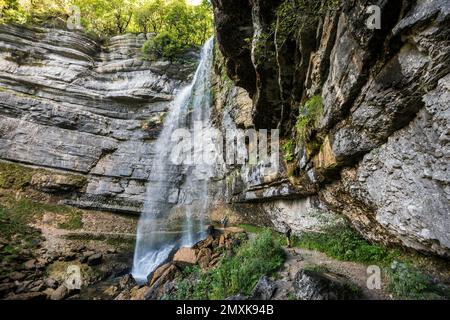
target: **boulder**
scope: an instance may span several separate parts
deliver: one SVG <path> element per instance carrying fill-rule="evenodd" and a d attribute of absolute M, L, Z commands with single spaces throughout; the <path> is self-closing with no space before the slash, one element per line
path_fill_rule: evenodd
<path fill-rule="evenodd" d="M 82 252 L 81 256 L 79 260 L 80 260 L 80 263 L 87 263 L 89 257 L 95 254 L 95 252 L 93 251 L 85 251 L 83 252 Z"/>
<path fill-rule="evenodd" d="M 47 287 L 52 289 L 56 289 L 58 286 L 58 281 L 53 278 L 49 277 L 51 278 L 47 278 L 44 282 Z"/>
<path fill-rule="evenodd" d="M 50 299 L 53 300 L 62 300 L 68 297 L 69 296 L 69 292 L 68 288 L 64 285 L 62 285 L 59 287 L 51 294 Z"/>
<path fill-rule="evenodd" d="M 88 266 L 94 266 L 99 265 L 102 261 L 103 257 L 102 254 L 98 253 L 95 254 L 88 257 L 87 262 Z"/>
<path fill-rule="evenodd" d="M 158 279 L 173 265 L 170 263 L 166 263 L 157 268 L 150 276 L 149 279 L 149 283 L 151 287 L 156 281 Z"/>
<path fill-rule="evenodd" d="M 252 295 L 253 296 L 251 296 L 253 300 L 270 300 L 274 294 L 277 288 L 275 282 L 267 277 L 268 276 L 263 276 L 258 282 L 253 290 Z"/>
<path fill-rule="evenodd" d="M 330 273 L 321 273 L 309 270 L 300 270 L 296 275 L 294 279 L 294 293 L 297 299 L 302 300 L 349 300 L 358 298 L 345 278 L 339 275 Z"/>
<path fill-rule="evenodd" d="M 28 270 L 31 270 L 36 268 L 36 263 L 37 263 L 36 259 L 32 259 L 27 261 L 24 263 L 24 268 Z"/>
<path fill-rule="evenodd" d="M 106 288 L 103 293 L 108 296 L 112 296 L 111 297 L 117 294 L 119 289 L 117 286 L 111 286 L 107 288 Z"/>
<path fill-rule="evenodd" d="M 175 254 L 173 261 L 176 265 L 182 266 L 191 265 L 195 265 L 197 262 L 197 255 L 196 250 L 191 248 L 185 247 L 183 247 L 178 250 Z"/>
<path fill-rule="evenodd" d="M 23 280 L 26 276 L 26 275 L 20 272 L 12 272 L 9 276 L 10 279 L 14 281 L 19 281 Z"/>
<path fill-rule="evenodd" d="M 220 235 L 219 240 L 219 247 L 221 247 L 225 245 L 226 239 L 224 235 Z"/>
<path fill-rule="evenodd" d="M 132 276 L 133 275 L 128 274 L 121 278 L 121 279 L 119 283 L 119 288 L 123 290 L 126 289 L 131 288 L 137 285 L 137 284 L 135 280 Z"/>
<path fill-rule="evenodd" d="M 31 184 L 35 189 L 46 192 L 51 193 L 62 193 L 81 189 L 86 183 L 86 178 L 82 176 L 69 175 L 57 174 L 47 174 L 42 172 L 38 172 L 32 176 L 31 180 Z"/>
<path fill-rule="evenodd" d="M 211 249 L 210 249 L 206 247 L 202 249 L 201 249 L 198 254 L 197 257 L 197 264 L 203 269 L 207 269 L 211 260 L 211 256 L 212 254 Z"/>
<path fill-rule="evenodd" d="M 204 248 L 208 248 L 212 247 L 212 245 L 214 241 L 214 237 L 210 235 L 206 239 L 202 240 L 195 244 L 195 245 L 191 248 L 200 250 Z"/>
<path fill-rule="evenodd" d="M 159 299 L 165 295 L 170 291 L 173 290 L 173 286 L 168 284 L 174 279 L 175 279 L 180 272 L 175 265 L 171 264 L 151 286 L 149 290 L 145 293 L 144 300 L 154 300 Z"/>

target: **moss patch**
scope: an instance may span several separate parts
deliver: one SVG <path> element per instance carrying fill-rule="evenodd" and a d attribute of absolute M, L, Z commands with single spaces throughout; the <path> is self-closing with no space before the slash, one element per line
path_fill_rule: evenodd
<path fill-rule="evenodd" d="M 63 229 L 69 230 L 73 230 L 82 229 L 83 225 L 82 217 L 82 213 L 79 211 L 73 210 L 75 211 L 70 212 L 66 218 L 66 221 L 62 222 L 63 223 L 58 224 L 58 228 Z"/>
<path fill-rule="evenodd" d="M 2 162 L 0 162 L 0 188 L 6 189 L 21 190 L 28 186 L 29 186 L 30 182 L 35 170 L 14 164 Z"/>
<path fill-rule="evenodd" d="M 50 180 L 53 176 L 57 176 L 65 178 L 63 182 L 65 186 L 72 186 L 78 189 L 82 188 L 87 183 L 86 177 L 78 175 L 54 173 L 48 170 L 32 168 L 13 163 L 3 162 L 0 161 L 0 189 L 20 190 L 21 192 L 31 186 L 33 177 L 41 178 L 39 180 L 45 179 Z"/>

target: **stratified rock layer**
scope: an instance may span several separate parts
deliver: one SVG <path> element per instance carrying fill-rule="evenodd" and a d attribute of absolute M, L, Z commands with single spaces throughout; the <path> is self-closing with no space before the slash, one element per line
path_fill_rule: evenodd
<path fill-rule="evenodd" d="M 287 222 L 294 231 L 300 231 L 313 220 L 314 206 L 308 206 L 319 198 L 331 211 L 342 214 L 368 239 L 389 244 L 396 244 L 443 256 L 450 256 L 450 175 L 448 171 L 450 160 L 449 130 L 450 126 L 450 44 L 449 39 L 450 3 L 444 0 L 418 1 L 343 1 L 323 15 L 300 9 L 294 11 L 301 23 L 287 33 L 285 41 L 277 41 L 277 9 L 284 1 L 241 1 L 232 9 L 219 0 L 214 0 L 218 46 L 227 63 L 224 70 L 220 68 L 221 61 L 216 62 L 219 95 L 225 96 L 216 99 L 216 108 L 226 114 L 218 116 L 218 124 L 223 130 L 246 126 L 265 129 L 279 128 L 284 139 L 295 143 L 292 161 L 275 173 L 262 166 L 230 166 L 225 175 L 228 202 L 270 202 L 271 209 L 265 215 L 279 230 L 283 229 L 279 220 Z M 296 132 L 295 124 L 299 107 L 316 95 L 323 101 L 323 110 L 314 127 L 308 129 L 302 140 Z M 381 10 L 381 29 L 367 28 L 367 21 L 373 11 L 368 10 L 369 5 L 378 5 Z M 223 82 L 225 73 L 248 93 L 247 102 L 237 101 L 237 93 L 243 91 Z M 238 51 L 232 49 L 236 37 L 237 44 L 248 38 L 249 30 L 253 39 Z M 240 23 L 229 24 L 234 18 Z M 283 212 L 281 216 L 273 213 L 277 211 Z M 254 72 L 256 77 L 248 78 Z"/>
<path fill-rule="evenodd" d="M 0 30 L 0 158 L 9 161 L 79 174 L 89 177 L 83 192 L 74 195 L 67 203 L 84 207 L 127 212 L 139 212 L 145 196 L 145 186 L 153 156 L 152 143 L 160 130 L 163 117 L 176 89 L 190 77 L 193 65 L 175 65 L 162 61 L 149 62 L 142 59 L 140 49 L 147 38 L 145 34 L 135 35 L 130 34 L 114 37 L 105 43 L 100 43 L 78 33 L 61 30 L 7 25 L 1 25 Z"/>

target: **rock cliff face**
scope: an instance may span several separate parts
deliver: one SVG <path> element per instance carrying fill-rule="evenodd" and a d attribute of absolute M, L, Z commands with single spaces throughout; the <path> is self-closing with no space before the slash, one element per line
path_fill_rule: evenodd
<path fill-rule="evenodd" d="M 145 186 L 153 156 L 152 143 L 159 132 L 164 115 L 176 89 L 189 78 L 195 66 L 188 64 L 177 66 L 164 61 L 150 62 L 141 59 L 140 49 L 147 36 L 143 34 L 116 36 L 104 44 L 80 34 L 61 30 L 2 25 L 0 29 L 0 159 L 55 170 L 55 174 L 73 173 L 88 177 L 84 188 L 67 199 L 67 203 L 83 207 L 126 212 L 139 212 L 145 196 Z M 54 183 L 52 175 L 47 175 L 48 183 Z M 52 191 L 57 192 L 57 184 Z"/>
<path fill-rule="evenodd" d="M 443 256 L 450 257 L 450 131 L 450 2 L 443 0 L 391 1 L 341 1 L 338 6 L 312 12 L 299 4 L 321 3 L 326 7 L 329 1 L 305 1 L 257 0 L 241 1 L 213 0 L 219 56 L 216 60 L 217 88 L 216 108 L 224 113 L 216 122 L 223 129 L 237 127 L 280 128 L 282 137 L 293 146 L 282 170 L 276 174 L 267 174 L 262 166 L 229 167 L 226 180 L 227 201 L 237 204 L 257 201 L 262 223 L 271 223 L 282 230 L 281 220 L 287 221 L 296 232 L 317 225 L 313 212 L 319 211 L 343 215 L 369 240 L 399 245 Z M 377 4 L 381 10 L 381 29 L 369 29 L 366 23 L 372 13 L 367 8 Z M 319 111 L 313 115 L 308 114 L 310 106 L 315 106 Z M 240 88 L 229 83 L 225 74 Z M 298 121 L 299 114 L 306 123 Z"/>

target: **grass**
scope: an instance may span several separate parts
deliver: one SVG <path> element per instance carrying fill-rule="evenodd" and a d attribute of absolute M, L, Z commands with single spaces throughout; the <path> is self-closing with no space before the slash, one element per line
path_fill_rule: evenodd
<path fill-rule="evenodd" d="M 231 257 L 223 258 L 218 266 L 204 274 L 198 267 L 184 269 L 185 274 L 185 278 L 177 284 L 177 289 L 175 295 L 171 298 L 180 299 L 221 299 L 238 294 L 249 295 L 260 278 L 264 275 L 270 275 L 280 268 L 284 260 L 284 253 L 280 244 L 273 236 L 272 231 L 266 230 L 257 235 L 254 239 L 248 241 L 238 248 L 235 254 Z"/>
<path fill-rule="evenodd" d="M 293 246 L 322 252 L 331 257 L 343 261 L 349 261 L 361 263 L 367 265 L 377 265 L 381 267 L 387 283 L 387 290 L 399 299 L 440 299 L 450 297 L 450 293 L 449 289 L 442 286 L 438 286 L 434 283 L 432 278 L 423 273 L 424 262 L 420 267 L 416 266 L 418 262 L 423 257 L 418 254 L 408 253 L 400 249 L 393 248 L 389 248 L 376 244 L 371 244 L 364 239 L 354 230 L 346 224 L 341 223 L 334 226 L 326 228 L 323 233 L 307 232 L 302 233 L 299 237 L 294 237 Z M 259 227 L 244 224 L 240 226 L 250 233 L 260 234 L 264 229 Z M 321 272 L 327 272 L 326 267 L 314 265 L 304 267 L 306 269 Z M 281 241 L 283 235 L 278 235 Z"/>
<path fill-rule="evenodd" d="M 386 266 L 394 259 L 399 257 L 403 254 L 398 250 L 391 250 L 376 244 L 370 244 L 355 231 L 348 226 L 343 224 L 339 224 L 335 226 L 329 227 L 322 233 L 306 232 L 301 234 L 300 239 L 294 239 L 294 245 L 298 247 L 319 251 L 339 260 L 359 262 L 366 264 L 374 263 Z"/>
<path fill-rule="evenodd" d="M 440 286 L 435 283 L 432 278 L 425 274 L 410 262 L 404 262 L 394 261 L 389 268 L 385 268 L 386 276 L 388 280 L 388 289 L 396 298 L 405 299 L 423 300 L 448 299 L 450 296 L 450 289 L 445 286 Z"/>
<path fill-rule="evenodd" d="M 246 224 L 239 224 L 239 227 L 243 229 L 248 233 L 259 234 L 265 231 L 266 230 L 265 228 L 252 225 Z"/>
<path fill-rule="evenodd" d="M 23 250 L 31 251 L 37 248 L 41 239 L 41 233 L 36 229 L 27 224 L 31 221 L 31 217 L 25 213 L 24 209 L 29 208 L 29 203 L 26 201 L 20 201 L 18 208 L 10 209 L 0 204 L 0 236 L 3 240 L 7 241 L 7 245 L 0 250 L 0 259 L 7 262 L 7 265 L 13 265 L 12 261 L 20 260 L 22 255 Z M 8 275 L 9 269 L 7 268 L 1 268 L 0 275 Z"/>
<path fill-rule="evenodd" d="M 305 102 L 299 109 L 299 114 L 295 126 L 299 137 L 302 142 L 306 142 L 308 139 L 308 131 L 317 126 L 319 121 L 323 114 L 323 103 L 321 95 L 315 95 Z"/>
<path fill-rule="evenodd" d="M 62 229 L 71 230 L 76 230 L 81 229 L 83 228 L 82 213 L 79 211 L 71 211 L 64 222 L 58 224 L 58 228 Z"/>
<path fill-rule="evenodd" d="M 383 246 L 369 243 L 364 239 L 354 230 L 347 225 L 340 224 L 334 227 L 330 227 L 323 233 L 303 233 L 300 238 L 295 240 L 295 246 L 322 252 L 338 260 L 359 262 L 367 265 L 371 264 L 380 266 L 384 272 L 388 290 L 397 298 L 402 299 L 439 299 L 450 296 L 450 292 L 435 285 L 430 277 L 417 268 L 414 264 L 415 256 L 398 249 L 387 248 Z"/>

